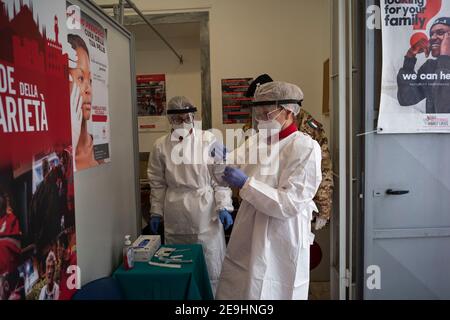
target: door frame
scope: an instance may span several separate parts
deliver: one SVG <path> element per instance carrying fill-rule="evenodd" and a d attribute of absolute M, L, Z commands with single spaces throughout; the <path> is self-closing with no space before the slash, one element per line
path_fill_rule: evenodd
<path fill-rule="evenodd" d="M 331 236 L 330 283 L 331 299 L 338 300 L 345 300 L 347 297 L 346 291 L 347 285 L 347 236 L 347 150 L 347 84 L 348 64 L 347 60 L 348 56 L 347 37 L 347 0 L 330 1 L 331 9 L 331 34 L 333 39 L 333 30 L 337 25 L 338 29 L 337 49 L 332 40 L 331 68 L 332 72 L 330 81 L 334 84 L 330 87 L 338 86 L 337 95 L 333 88 L 332 96 L 333 100 L 332 106 L 335 106 L 332 110 L 333 117 L 332 122 L 332 150 L 334 150 L 333 163 L 335 170 L 334 176 L 335 180 L 334 207 L 334 213 L 331 222 Z M 337 74 L 333 74 L 337 70 Z"/>
<path fill-rule="evenodd" d="M 201 78 L 202 113 L 202 130 L 208 130 L 212 128 L 212 114 L 211 91 L 210 42 L 209 17 L 209 11 L 192 11 L 194 12 L 150 14 L 144 14 L 147 19 L 154 25 L 163 24 L 186 23 L 200 23 L 200 56 Z M 146 24 L 138 15 L 124 15 L 124 26 L 133 25 Z"/>
<path fill-rule="evenodd" d="M 331 295 L 332 299 L 346 300 L 360 299 L 362 295 L 364 241 L 364 159 L 365 115 L 363 106 L 365 102 L 364 81 L 365 68 L 364 63 L 364 47 L 359 45 L 364 42 L 365 14 L 365 5 L 358 0 L 340 0 L 332 2 L 332 29 L 337 28 L 339 33 L 337 43 L 332 48 L 332 59 L 337 59 L 333 65 L 335 74 L 331 76 L 331 80 L 337 88 L 333 93 L 334 99 L 332 134 L 333 165 L 336 169 L 335 180 L 334 214 L 332 219 L 331 234 L 331 258 L 330 263 Z"/>

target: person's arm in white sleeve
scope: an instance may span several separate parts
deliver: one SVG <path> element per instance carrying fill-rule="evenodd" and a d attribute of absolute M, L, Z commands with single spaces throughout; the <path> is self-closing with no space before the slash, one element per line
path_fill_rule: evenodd
<path fill-rule="evenodd" d="M 164 216 L 164 203 L 167 186 L 165 178 L 165 165 L 162 160 L 160 155 L 160 151 L 157 145 L 154 145 L 149 157 L 147 172 L 148 177 L 151 190 L 150 195 L 150 200 L 151 206 L 150 213 L 153 215 L 157 215 Z"/>
<path fill-rule="evenodd" d="M 248 202 L 258 211 L 272 217 L 280 219 L 286 219 L 298 215 L 302 210 L 307 209 L 312 205 L 314 205 L 312 201 L 318 189 L 322 179 L 321 164 L 321 149 L 315 141 L 312 148 L 303 156 L 299 154 L 300 159 L 299 163 L 292 172 L 281 172 L 281 180 L 278 189 L 272 187 L 267 184 L 250 177 L 240 192 L 242 199 Z M 296 153 L 293 157 L 297 156 Z"/>

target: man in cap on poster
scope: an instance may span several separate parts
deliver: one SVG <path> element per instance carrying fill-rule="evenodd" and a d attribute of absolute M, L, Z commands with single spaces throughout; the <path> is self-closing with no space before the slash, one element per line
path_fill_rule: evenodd
<path fill-rule="evenodd" d="M 299 132 L 295 123 L 303 98 L 303 93 L 300 88 L 292 84 L 281 82 L 271 82 L 257 87 L 253 105 L 255 118 L 258 123 L 259 134 L 253 136 L 235 150 L 234 156 L 238 165 L 226 168 L 224 178 L 232 187 L 239 188 L 242 200 L 227 250 L 217 292 L 217 299 L 236 300 L 282 300 L 307 299 L 309 286 L 309 264 L 310 246 L 313 242 L 314 236 L 311 232 L 312 212 L 318 210 L 313 200 L 322 179 L 321 166 L 321 149 L 317 142 L 307 135 Z M 239 156 L 248 154 L 256 146 L 259 151 L 263 150 L 263 155 L 269 154 L 264 164 L 260 158 L 256 164 L 247 164 Z M 269 165 L 276 170 L 264 170 Z"/>
<path fill-rule="evenodd" d="M 408 50 L 404 59 L 404 65 L 399 71 L 397 78 L 398 86 L 398 101 L 401 106 L 414 106 L 426 98 L 426 114 L 450 114 L 450 79 L 441 79 L 441 74 L 450 75 L 450 17 L 442 17 L 435 20 L 430 31 L 430 40 L 421 38 Z M 417 61 L 417 55 L 425 53 L 427 59 L 431 53 L 434 59 L 428 59 L 420 68 L 416 74 L 415 68 Z M 411 78 L 412 75 L 417 75 L 416 79 Z M 430 75 L 438 78 L 430 79 Z"/>

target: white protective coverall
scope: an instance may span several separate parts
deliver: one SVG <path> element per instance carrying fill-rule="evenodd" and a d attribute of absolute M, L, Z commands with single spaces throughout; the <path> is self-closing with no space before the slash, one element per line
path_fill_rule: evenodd
<path fill-rule="evenodd" d="M 275 163 L 278 152 L 269 151 L 278 143 L 279 151 L 279 166 L 275 174 L 268 175 L 261 171 L 262 166 L 258 164 L 237 165 L 249 178 L 240 192 L 242 200 L 228 247 L 217 291 L 217 299 L 234 300 L 279 300 L 308 299 L 310 264 L 310 246 L 313 242 L 314 236 L 311 232 L 312 211 L 317 210 L 313 200 L 322 179 L 321 168 L 321 149 L 317 142 L 310 137 L 300 132 L 296 132 L 269 147 L 265 143 L 261 147 L 272 163 Z M 234 152 L 239 162 L 243 154 L 248 155 L 249 146 L 255 143 L 259 135 L 254 135 L 243 145 Z"/>
<path fill-rule="evenodd" d="M 165 236 L 165 244 L 202 244 L 203 250 L 214 295 L 221 270 L 226 248 L 223 227 L 218 217 L 218 210 L 225 209 L 232 213 L 233 209 L 230 188 L 218 186 L 210 175 L 206 162 L 201 159 L 201 152 L 207 152 L 207 149 L 214 140 L 214 136 L 210 132 L 194 129 L 192 133 L 181 142 L 173 141 L 170 134 L 160 138 L 155 143 L 149 159 L 148 168 L 148 174 L 151 190 L 151 213 L 160 215 L 164 217 Z M 184 163 L 180 164 L 173 160 L 172 153 L 190 149 L 192 153 L 183 152 Z M 193 153 L 200 157 L 193 165 L 191 157 Z"/>

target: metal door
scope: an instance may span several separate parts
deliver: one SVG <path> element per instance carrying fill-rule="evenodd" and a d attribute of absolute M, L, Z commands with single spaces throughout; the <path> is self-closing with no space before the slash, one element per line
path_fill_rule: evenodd
<path fill-rule="evenodd" d="M 365 148 L 364 235 L 364 264 L 365 272 L 364 299 L 450 299 L 450 277 L 448 273 L 450 269 L 450 172 L 449 168 L 450 150 L 450 134 L 428 134 L 386 135 L 370 134 L 365 137 Z M 365 92 L 366 96 L 365 111 L 365 119 L 366 131 L 375 130 L 378 113 L 381 61 L 381 43 L 380 30 L 371 30 L 366 28 Z M 372 0 L 366 0 L 366 7 L 380 4 Z"/>

